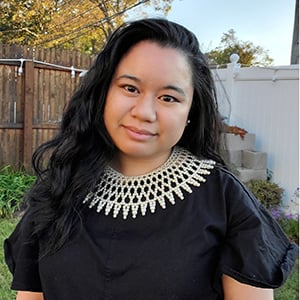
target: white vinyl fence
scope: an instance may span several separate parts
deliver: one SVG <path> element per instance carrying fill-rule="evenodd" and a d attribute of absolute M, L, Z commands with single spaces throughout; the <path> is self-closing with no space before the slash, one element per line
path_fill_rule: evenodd
<path fill-rule="evenodd" d="M 212 70 L 215 79 L 220 110 L 229 125 L 240 127 L 256 135 L 255 150 L 262 151 L 267 153 L 267 168 L 272 173 L 272 177 L 271 181 L 276 183 L 284 189 L 283 202 L 283 206 L 287 207 L 294 212 L 298 211 L 299 173 L 299 65 L 282 66 L 274 67 L 259 67 L 241 68 L 237 61 L 238 58 L 233 55 L 230 64 L 224 69 L 216 69 Z"/>

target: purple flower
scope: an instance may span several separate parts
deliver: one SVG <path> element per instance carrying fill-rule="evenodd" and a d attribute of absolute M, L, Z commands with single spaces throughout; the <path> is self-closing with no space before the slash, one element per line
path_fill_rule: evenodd
<path fill-rule="evenodd" d="M 289 219 L 293 219 L 294 218 L 292 214 L 288 214 L 284 216 L 286 217 L 285 218 Z"/>
<path fill-rule="evenodd" d="M 276 219 L 280 219 L 281 217 L 281 212 L 276 208 L 271 208 L 271 211 L 270 209 L 272 216 Z"/>

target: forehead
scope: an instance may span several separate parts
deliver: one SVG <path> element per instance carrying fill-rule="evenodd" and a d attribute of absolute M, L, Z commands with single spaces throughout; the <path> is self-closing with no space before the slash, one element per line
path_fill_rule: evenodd
<path fill-rule="evenodd" d="M 192 73 L 190 64 L 188 58 L 181 50 L 173 48 L 169 46 L 164 46 L 152 41 L 142 41 L 135 45 L 124 55 L 116 69 L 116 74 L 121 75 L 120 73 L 127 72 L 133 72 L 135 76 L 155 77 L 165 81 L 169 80 L 172 81 L 180 81 L 185 84 L 192 85 Z"/>

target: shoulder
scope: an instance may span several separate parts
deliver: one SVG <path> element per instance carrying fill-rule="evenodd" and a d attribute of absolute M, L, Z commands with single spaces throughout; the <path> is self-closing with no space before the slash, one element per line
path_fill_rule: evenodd
<path fill-rule="evenodd" d="M 197 176 L 201 176 L 201 188 L 194 190 L 196 192 L 201 193 L 205 193 L 205 196 L 211 197 L 220 201 L 222 200 L 227 201 L 234 201 L 242 198 L 247 201 L 254 202 L 257 206 L 257 201 L 255 198 L 245 185 L 244 183 L 239 180 L 235 174 L 234 174 L 224 166 L 210 159 L 205 158 L 201 158 L 193 154 L 188 152 L 187 150 L 183 150 L 183 152 L 187 157 L 184 164 L 188 165 L 187 169 L 192 170 L 188 173 L 193 176 L 191 177 L 197 178 Z"/>
<path fill-rule="evenodd" d="M 245 185 L 235 174 L 222 165 L 215 163 L 211 163 L 213 167 L 209 171 L 209 175 L 206 176 L 206 185 L 211 186 L 218 188 L 218 191 L 230 192 L 235 191 L 239 191 L 239 194 L 244 194 L 250 197 L 254 197 Z M 201 160 L 200 161 L 206 162 L 209 160 Z"/>
<path fill-rule="evenodd" d="M 218 164 L 214 164 L 213 168 L 209 170 L 209 174 L 205 176 L 205 182 L 201 186 L 196 193 L 200 193 L 205 198 L 209 199 L 210 204 L 218 207 L 222 207 L 226 210 L 228 214 L 241 215 L 251 215 L 256 214 L 257 211 L 263 209 L 261 203 L 248 189 L 243 182 L 238 179 L 237 176 L 223 166 Z"/>
<path fill-rule="evenodd" d="M 224 184 L 232 184 L 242 188 L 246 188 L 243 182 L 240 181 L 237 176 L 233 172 L 229 170 L 224 166 L 217 163 L 216 162 L 210 176 L 210 177 L 215 180 L 219 180 Z"/>

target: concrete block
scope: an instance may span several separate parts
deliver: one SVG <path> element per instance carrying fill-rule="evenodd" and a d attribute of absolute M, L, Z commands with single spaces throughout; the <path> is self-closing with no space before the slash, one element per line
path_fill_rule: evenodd
<path fill-rule="evenodd" d="M 239 172 L 238 177 L 241 181 L 245 183 L 251 180 L 266 180 L 267 178 L 267 171 L 266 169 L 262 170 L 257 170 L 245 168 L 237 168 L 238 174 Z"/>
<path fill-rule="evenodd" d="M 253 169 L 258 170 L 263 170 L 267 168 L 267 153 L 250 150 L 243 150 L 242 153 L 242 166 L 245 168 Z"/>
<path fill-rule="evenodd" d="M 225 160 L 230 163 L 237 167 L 241 167 L 242 165 L 242 151 L 240 150 L 225 150 L 223 151 Z"/>
<path fill-rule="evenodd" d="M 255 134 L 248 134 L 250 133 L 245 134 L 244 139 L 243 139 L 238 135 L 233 134 L 229 133 L 223 133 L 221 139 L 221 148 L 227 150 L 254 150 L 255 138 Z"/>

